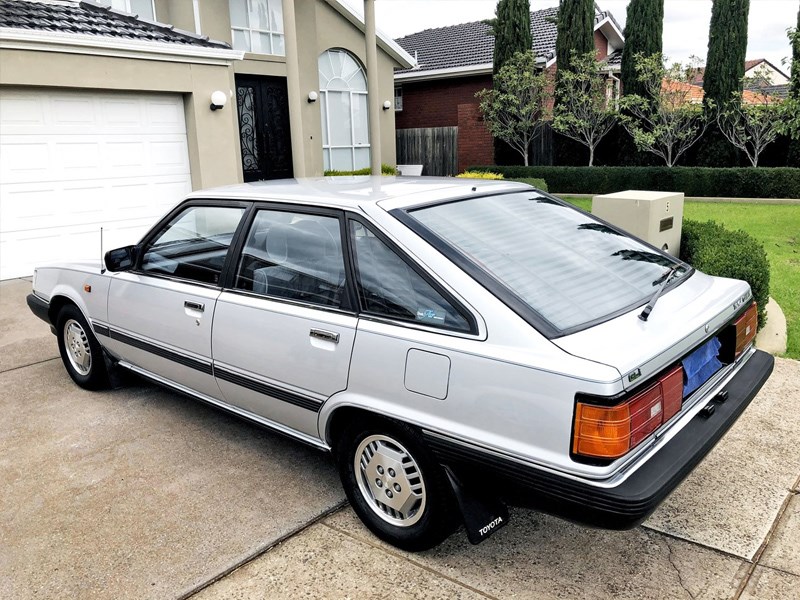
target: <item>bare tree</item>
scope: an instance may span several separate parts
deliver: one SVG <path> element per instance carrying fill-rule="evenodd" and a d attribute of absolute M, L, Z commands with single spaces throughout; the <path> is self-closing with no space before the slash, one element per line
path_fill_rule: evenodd
<path fill-rule="evenodd" d="M 606 90 L 606 82 L 600 75 L 596 58 L 596 53 L 593 51 L 579 56 L 574 51 L 571 56 L 570 69 L 561 73 L 560 85 L 557 90 L 558 101 L 556 105 L 553 123 L 554 130 L 580 143 L 589 149 L 589 166 L 593 166 L 595 150 L 602 139 L 613 128 L 619 117 L 614 107 L 615 98 L 609 102 Z"/>
<path fill-rule="evenodd" d="M 480 90 L 476 95 L 485 122 L 491 134 L 507 143 L 522 155 L 526 167 L 529 163 L 529 146 L 541 133 L 549 113 L 548 106 L 552 88 L 551 77 L 545 72 L 535 70 L 535 57 L 532 51 L 515 53 L 493 78 L 493 89 Z"/>
<path fill-rule="evenodd" d="M 690 84 L 698 65 L 693 63 L 686 66 L 676 63 L 667 68 L 661 55 L 646 57 L 636 55 L 636 68 L 640 81 L 646 91 L 646 96 L 632 95 L 624 96 L 620 101 L 622 124 L 633 138 L 637 148 L 654 154 L 662 158 L 668 167 L 674 166 L 682 155 L 700 138 L 709 126 L 702 112 L 702 89 Z"/>

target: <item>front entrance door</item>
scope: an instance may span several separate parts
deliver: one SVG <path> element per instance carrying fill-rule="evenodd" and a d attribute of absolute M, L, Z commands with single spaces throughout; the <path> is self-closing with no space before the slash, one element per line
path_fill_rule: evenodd
<path fill-rule="evenodd" d="M 236 76 L 237 101 L 244 182 L 293 177 L 292 156 L 286 78 L 274 77 Z"/>

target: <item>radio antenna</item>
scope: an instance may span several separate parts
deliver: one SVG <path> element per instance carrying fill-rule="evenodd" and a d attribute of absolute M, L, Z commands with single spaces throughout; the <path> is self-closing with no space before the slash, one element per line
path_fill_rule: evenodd
<path fill-rule="evenodd" d="M 105 269 L 103 249 L 103 228 L 101 225 L 100 232 L 100 264 L 101 262 L 100 270 L 100 274 L 104 274 L 106 269 Z"/>

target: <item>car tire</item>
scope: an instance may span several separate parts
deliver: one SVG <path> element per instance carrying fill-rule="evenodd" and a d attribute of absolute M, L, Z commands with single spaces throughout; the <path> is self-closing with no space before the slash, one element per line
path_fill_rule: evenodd
<path fill-rule="evenodd" d="M 108 377 L 102 349 L 82 313 L 75 305 L 70 304 L 63 307 L 59 313 L 56 326 L 59 349 L 63 364 L 73 381 L 81 387 L 90 390 L 96 390 L 108 387 Z"/>
<path fill-rule="evenodd" d="M 433 457 L 416 430 L 402 423 L 380 419 L 356 421 L 348 425 L 339 437 L 335 448 L 340 477 L 350 504 L 363 523 L 379 538 L 403 550 L 420 551 L 429 549 L 439 544 L 453 532 L 457 524 L 453 493 L 442 467 Z"/>

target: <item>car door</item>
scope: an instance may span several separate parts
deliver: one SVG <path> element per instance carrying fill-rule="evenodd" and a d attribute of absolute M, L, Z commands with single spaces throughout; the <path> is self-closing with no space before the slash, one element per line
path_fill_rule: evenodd
<path fill-rule="evenodd" d="M 222 396 L 212 374 L 211 343 L 212 322 L 216 303 L 221 291 L 220 280 L 228 255 L 229 248 L 247 207 L 246 203 L 210 203 L 202 201 L 178 208 L 144 239 L 134 271 L 115 273 L 110 285 L 108 303 L 109 339 L 107 346 L 127 363 L 149 375 L 214 398 Z"/>
<path fill-rule="evenodd" d="M 227 402 L 264 418 L 300 437 L 317 438 L 317 414 L 325 399 L 347 387 L 349 364 L 357 322 L 354 295 L 347 282 L 342 232 L 343 216 L 336 211 L 300 208 L 283 205 L 264 205 L 253 211 L 231 278 L 217 301 L 212 338 L 215 376 Z"/>

